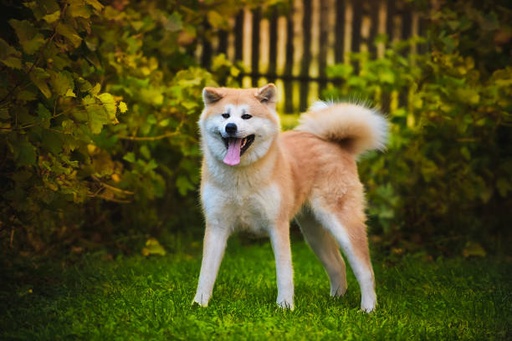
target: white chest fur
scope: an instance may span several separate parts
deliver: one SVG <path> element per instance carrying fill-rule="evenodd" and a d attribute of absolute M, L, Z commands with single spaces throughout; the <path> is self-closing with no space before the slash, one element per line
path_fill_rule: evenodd
<path fill-rule="evenodd" d="M 269 227 L 274 224 L 279 213 L 281 200 L 278 186 L 275 184 L 268 185 L 262 188 L 256 188 L 247 183 L 234 182 L 230 183 L 229 182 L 221 187 L 208 183 L 204 184 L 202 192 L 202 199 L 204 212 L 209 224 L 234 231 L 239 229 L 248 230 L 256 234 L 266 233 Z"/>

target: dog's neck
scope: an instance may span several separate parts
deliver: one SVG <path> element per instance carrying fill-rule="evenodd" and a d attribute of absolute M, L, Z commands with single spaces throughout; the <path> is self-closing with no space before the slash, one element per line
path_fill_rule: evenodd
<path fill-rule="evenodd" d="M 203 174 L 207 176 L 209 181 L 216 184 L 224 186 L 229 183 L 235 183 L 239 186 L 250 186 L 252 185 L 260 187 L 270 180 L 269 174 L 272 174 L 278 166 L 279 154 L 283 152 L 277 137 L 272 143 L 266 154 L 264 155 L 255 162 L 245 165 L 230 166 L 225 164 L 220 160 L 213 158 L 206 158 L 205 162 L 216 164 L 203 164 Z"/>

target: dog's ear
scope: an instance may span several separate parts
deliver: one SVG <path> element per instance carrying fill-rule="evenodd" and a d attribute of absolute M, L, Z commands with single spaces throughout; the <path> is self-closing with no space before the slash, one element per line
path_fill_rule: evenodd
<path fill-rule="evenodd" d="M 255 95 L 261 103 L 274 105 L 277 101 L 277 89 L 275 85 L 271 83 L 270 83 L 258 89 L 257 93 Z"/>
<path fill-rule="evenodd" d="M 218 88 L 209 87 L 205 87 L 203 90 L 202 94 L 204 103 L 206 105 L 214 103 L 220 100 L 224 95 L 220 93 Z"/>

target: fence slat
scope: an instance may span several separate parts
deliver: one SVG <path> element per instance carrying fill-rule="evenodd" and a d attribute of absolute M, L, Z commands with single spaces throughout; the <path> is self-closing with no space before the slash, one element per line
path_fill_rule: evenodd
<path fill-rule="evenodd" d="M 336 0 L 336 18 L 335 33 L 336 31 L 335 38 L 335 63 L 342 63 L 344 59 L 344 48 L 345 26 L 345 9 L 346 7 L 345 0 Z"/>
<path fill-rule="evenodd" d="M 342 63 L 347 61 L 347 53 L 368 51 L 371 58 L 383 57 L 385 47 L 383 43 L 375 44 L 376 36 L 386 34 L 391 41 L 421 35 L 425 28 L 424 23 L 419 14 L 412 11 L 406 0 L 289 0 L 290 13 L 282 13 L 282 3 L 266 8 L 257 8 L 251 11 L 247 9 L 241 11 L 231 20 L 232 31 L 219 31 L 216 36 L 208 38 L 204 37 L 196 55 L 202 66 L 209 68 L 215 54 L 224 53 L 232 62 L 241 61 L 247 66 L 247 72 L 239 75 L 239 81 L 242 86 L 259 86 L 263 82 L 274 82 L 279 85 L 281 92 L 281 109 L 286 113 L 292 113 L 303 110 L 309 105 L 312 99 L 319 97 L 328 84 L 340 84 L 340 80 L 329 79 L 326 74 L 327 67 L 333 63 Z M 425 45 L 412 46 L 411 53 L 425 51 Z M 355 72 L 358 72 L 358 64 L 354 62 Z M 382 102 L 386 107 L 388 100 Z M 207 29 L 208 25 L 206 20 L 204 24 Z"/>

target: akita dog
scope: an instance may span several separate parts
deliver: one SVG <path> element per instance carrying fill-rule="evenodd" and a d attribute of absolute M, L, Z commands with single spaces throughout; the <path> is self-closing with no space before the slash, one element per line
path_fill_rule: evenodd
<path fill-rule="evenodd" d="M 377 303 L 374 278 L 367 239 L 364 190 L 359 178 L 356 164 L 357 156 L 368 149 L 383 149 L 388 129 L 387 120 L 375 111 L 355 104 L 338 104 L 319 102 L 301 117 L 299 125 L 292 131 L 280 132 L 280 122 L 276 110 L 277 90 L 272 83 L 257 89 L 205 88 L 203 92 L 204 108 L 199 121 L 203 157 L 201 187 L 201 198 L 206 224 L 202 264 L 194 302 L 202 306 L 208 305 L 229 235 L 241 228 L 258 233 L 262 232 L 269 235 L 275 257 L 278 289 L 277 304 L 284 308 L 294 309 L 294 291 L 289 229 L 290 221 L 295 218 L 301 228 L 307 242 L 324 266 L 330 281 L 330 295 L 342 296 L 347 288 L 345 263 L 339 252 L 340 246 L 353 269 L 361 290 L 361 309 L 366 312 L 374 310 Z"/>

